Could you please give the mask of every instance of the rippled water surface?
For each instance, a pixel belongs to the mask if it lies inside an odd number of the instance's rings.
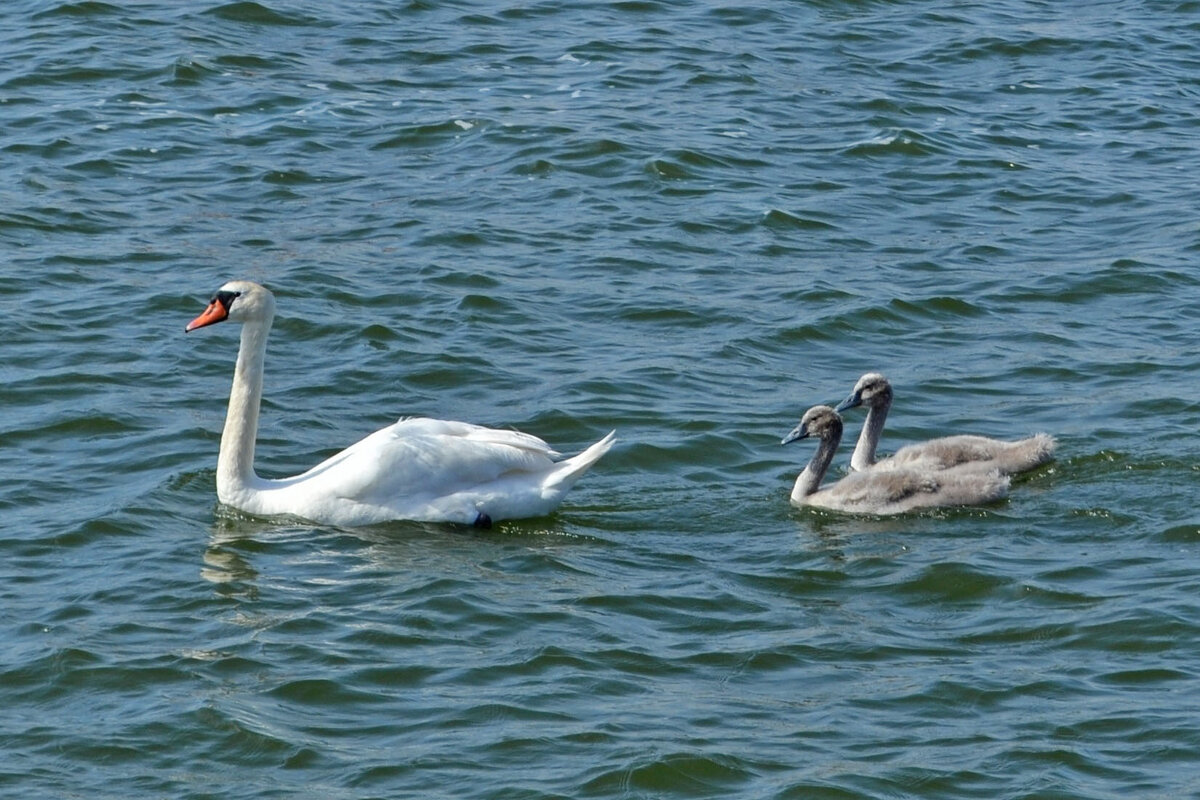
[[[1189,2],[1040,3],[726,2],[129,2],[19,0],[0,5],[0,250],[0,510],[0,794],[6,797],[335,798],[1170,798],[1193,796],[1200,781],[1200,517],[1197,513],[1200,252],[1200,8]],[[426,414],[523,429],[573,453],[615,427],[620,440],[551,517],[478,530],[403,522],[359,531],[249,518],[215,503],[215,460],[237,341],[231,325],[182,334],[214,289],[234,276],[261,280],[277,293],[280,313],[269,345],[258,470],[291,475],[401,415]],[[953,430],[1013,438],[1043,429],[1060,437],[1057,461],[1019,479],[1000,505],[878,519],[791,509],[787,492],[812,446],[777,444],[809,405],[839,401],[866,370],[886,371],[898,392],[883,449]]]

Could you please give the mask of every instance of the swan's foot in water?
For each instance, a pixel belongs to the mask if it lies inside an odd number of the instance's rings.
[[[490,516],[483,511],[479,511],[477,516],[473,524],[476,528],[490,529],[492,526],[492,520]]]

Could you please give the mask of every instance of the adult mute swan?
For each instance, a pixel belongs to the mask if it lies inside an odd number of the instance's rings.
[[[989,467],[1007,475],[1026,471],[1049,461],[1053,456],[1057,442],[1051,435],[1041,433],[1016,441],[1004,441],[976,435],[955,435],[937,438],[901,447],[890,457],[876,462],[875,453],[893,397],[893,390],[886,377],[878,373],[867,373],[860,378],[850,395],[835,408],[839,412],[865,404],[868,413],[851,459],[851,469],[856,470],[916,467],[935,470],[976,463]]]
[[[791,494],[791,502],[798,506],[813,506],[854,513],[889,515],[926,507],[980,505],[1006,496],[1010,478],[987,468],[967,467],[936,471],[905,468],[852,472],[831,486],[821,489],[820,484],[833,458],[843,433],[843,422],[839,414],[829,406],[819,405],[807,410],[798,426],[782,439],[783,444],[811,437],[819,438],[818,448],[797,479]]]
[[[218,290],[203,313],[185,327],[188,332],[226,320],[242,323],[241,339],[217,465],[216,490],[220,502],[258,516],[293,515],[315,522],[350,527],[395,520],[460,523],[487,526],[494,520],[546,515],[554,509],[575,482],[612,446],[614,432],[572,458],[554,462],[557,453],[537,437],[514,431],[496,430],[460,422],[418,418],[403,419],[370,435],[300,475],[278,480],[259,478],[253,468],[267,338],[275,312],[274,295],[264,287],[250,281],[230,281]]]

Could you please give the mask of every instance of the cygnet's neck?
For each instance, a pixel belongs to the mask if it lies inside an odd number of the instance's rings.
[[[841,438],[841,429],[836,427],[830,429],[820,440],[818,448],[795,482],[791,496],[792,503],[802,504],[806,498],[817,491],[832,461]]]
[[[851,469],[858,471],[865,470],[874,464],[876,460],[876,451],[891,403],[889,398],[878,404],[870,406],[854,451],[851,458]]]
[[[268,319],[247,321],[242,328],[240,345],[231,390],[227,415],[222,435],[216,475],[218,498],[224,503],[233,504],[233,498],[259,483],[253,469],[258,421],[262,392],[266,342],[272,320]]]

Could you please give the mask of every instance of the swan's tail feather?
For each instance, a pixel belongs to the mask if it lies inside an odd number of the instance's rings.
[[[1036,460],[1036,464],[1042,464],[1050,461],[1053,457],[1058,444],[1056,438],[1046,433],[1038,433],[1030,437],[1031,449]]]
[[[555,469],[543,484],[543,491],[561,493],[568,491],[583,474],[610,449],[615,441],[615,429],[603,438],[575,456],[558,462]]]
[[[1044,464],[1052,460],[1057,446],[1057,440],[1052,436],[1045,433],[1038,433],[1027,438],[1009,444],[1005,453],[1001,454],[997,461],[1002,471],[1009,474],[1015,474],[1027,471]]]

